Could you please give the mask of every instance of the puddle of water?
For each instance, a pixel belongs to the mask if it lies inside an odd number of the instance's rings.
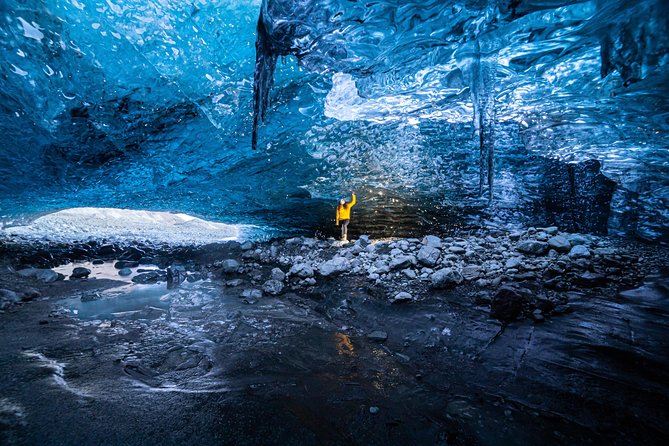
[[[90,300],[86,299],[82,301],[80,296],[70,298],[62,301],[62,307],[70,311],[80,319],[88,320],[95,319],[110,319],[137,316],[144,312],[154,310],[158,312],[167,312],[170,306],[169,291],[164,283],[145,285],[131,283],[126,285],[115,288],[90,296]]]
[[[106,279],[117,280],[130,283],[134,277],[138,274],[137,269],[152,270],[159,270],[157,266],[149,264],[141,264],[135,268],[131,268],[132,272],[129,276],[122,276],[118,274],[119,270],[113,266],[118,260],[114,260],[112,261],[107,261],[102,264],[95,265],[91,262],[78,262],[70,263],[53,268],[53,270],[66,276],[66,280],[72,280],[68,277],[72,274],[73,269],[77,267],[85,267],[92,271],[88,278]],[[76,281],[80,279],[72,279]]]

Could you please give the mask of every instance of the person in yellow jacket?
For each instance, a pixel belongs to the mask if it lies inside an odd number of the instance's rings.
[[[337,226],[341,226],[341,241],[347,241],[347,229],[350,221],[350,217],[351,209],[356,203],[356,197],[355,193],[352,193],[352,198],[349,204],[343,198],[340,200],[336,210],[336,222]]]

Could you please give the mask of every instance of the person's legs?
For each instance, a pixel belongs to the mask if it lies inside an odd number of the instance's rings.
[[[341,236],[342,240],[346,240],[347,238],[347,228],[350,221],[349,219],[342,221]]]

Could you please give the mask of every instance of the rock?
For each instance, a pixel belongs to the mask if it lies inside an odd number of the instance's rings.
[[[400,255],[393,258],[392,259],[389,266],[391,270],[404,269],[415,264],[417,259],[412,255]]]
[[[383,342],[387,340],[388,336],[386,332],[385,331],[375,330],[368,334],[367,338],[372,341],[381,342]]]
[[[290,268],[289,273],[292,276],[296,276],[300,278],[304,278],[313,277],[314,273],[313,267],[307,263],[299,263],[295,264]]]
[[[407,268],[407,269],[402,270],[402,274],[404,274],[407,278],[411,279],[415,279],[417,276],[416,272],[412,269]]]
[[[7,308],[12,304],[20,301],[20,297],[17,293],[11,290],[5,289],[0,289],[0,310],[3,310]]]
[[[505,266],[508,269],[514,269],[519,267],[522,263],[522,258],[518,257],[511,257],[506,261]]]
[[[271,279],[276,280],[282,283],[285,279],[285,274],[280,268],[276,267],[271,270]]]
[[[319,274],[325,277],[338,275],[349,270],[351,266],[349,260],[344,257],[338,256],[322,263],[319,267]]]
[[[70,276],[71,279],[79,279],[88,277],[90,275],[91,271],[90,269],[83,267],[77,267],[75,268],[74,268],[71,275]]]
[[[427,235],[429,236],[424,237],[422,241],[422,244],[426,247],[432,248],[436,248],[438,249],[442,247],[442,243],[440,238],[432,235]]]
[[[524,235],[523,232],[520,232],[517,231],[510,233],[509,236],[508,236],[511,241],[517,241]]]
[[[370,244],[370,239],[368,235],[361,235],[357,241],[356,240],[356,244],[364,248],[365,247]]]
[[[203,275],[199,272],[194,272],[196,273],[189,274],[186,278],[186,279],[189,283],[193,283],[198,281],[203,280]]]
[[[554,226],[549,227],[545,228],[544,228],[541,230],[549,235],[553,236],[557,234],[559,230],[558,227]]]
[[[262,288],[265,293],[272,295],[278,295],[282,293],[284,286],[282,282],[274,279],[270,279],[264,283]]]
[[[532,318],[535,323],[540,323],[545,321],[545,318],[541,309],[535,309],[532,313]]]
[[[152,272],[141,273],[137,275],[132,278],[132,282],[139,284],[154,284],[158,282],[161,276],[157,271],[150,271]]]
[[[240,286],[243,281],[242,280],[237,278],[237,279],[228,280],[225,282],[225,286],[234,287]]]
[[[591,254],[587,247],[584,245],[579,245],[581,244],[573,246],[571,249],[569,253],[569,257],[573,259],[577,259],[590,258]]]
[[[528,299],[516,289],[506,286],[502,286],[496,293],[491,302],[491,309],[490,316],[495,319],[505,322],[509,322],[514,320],[520,316],[523,311]]]
[[[565,237],[559,236],[555,236],[548,239],[548,244],[550,247],[558,252],[569,252],[571,248],[571,244]]]
[[[102,256],[114,255],[118,252],[117,251],[115,246],[111,244],[105,244],[101,246],[100,246],[98,250],[98,254]]]
[[[376,406],[370,406],[369,409],[370,414],[377,414],[379,412],[379,408]]]
[[[251,241],[246,241],[241,244],[241,250],[244,251],[248,251],[254,249],[255,247],[254,243]]]
[[[466,249],[460,246],[455,245],[449,247],[448,250],[450,252],[457,255],[461,255],[465,253],[466,251]]]
[[[129,268],[123,268],[118,271],[118,275],[123,276],[128,276],[132,274],[132,270]]]
[[[476,265],[470,265],[463,268],[461,272],[462,276],[465,280],[470,281],[475,280],[482,276],[484,272],[480,266]]]
[[[104,260],[100,259],[94,259],[92,262],[93,265],[99,265],[104,264]]]
[[[220,264],[222,269],[223,274],[237,273],[239,270],[241,266],[240,262],[234,259],[225,259],[227,260],[223,260]]]
[[[142,257],[146,255],[146,252],[138,248],[134,247],[130,247],[121,254],[118,259],[121,260],[139,261]]]
[[[463,278],[462,274],[458,271],[454,269],[450,268],[443,268],[433,273],[430,278],[432,287],[437,288],[445,288],[457,285],[463,282]]]
[[[170,289],[177,287],[186,279],[187,273],[185,269],[182,265],[175,265],[167,268],[166,273],[167,288]]]
[[[422,247],[418,252],[417,257],[418,262],[426,266],[431,267],[435,266],[438,262],[440,255],[440,250],[435,247],[427,245]]]
[[[579,234],[569,234],[567,238],[571,245],[571,246],[584,245],[588,243],[588,239],[583,236]]]
[[[134,268],[139,266],[139,262],[138,261],[130,260],[120,260],[122,261],[117,261],[113,266],[117,269],[130,268]]]
[[[594,273],[587,271],[580,275],[574,277],[572,281],[576,284],[585,287],[589,288],[598,287],[605,287],[609,281],[606,277],[600,274]],[[581,246],[580,244],[576,246]]]
[[[413,301],[413,297],[410,293],[406,292],[399,292],[389,299],[390,304],[395,304],[408,302]]]
[[[263,294],[262,290],[258,289],[247,289],[243,290],[240,296],[243,298],[250,299],[257,299],[262,298]]]
[[[535,240],[524,240],[517,244],[516,250],[523,253],[537,255],[543,255],[547,253],[549,248],[548,243]]]
[[[478,305],[486,305],[490,304],[492,299],[491,298],[490,293],[486,291],[480,291],[475,297],[475,303]]]
[[[50,269],[30,268],[25,268],[27,269],[22,269],[16,272],[21,276],[26,277],[33,278],[41,281],[47,283],[52,283],[56,281],[64,279],[64,276]]]

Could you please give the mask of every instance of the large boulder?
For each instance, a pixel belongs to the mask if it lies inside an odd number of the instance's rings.
[[[591,254],[587,247],[584,245],[580,245],[580,244],[572,247],[569,253],[569,257],[573,259],[591,258]]]
[[[340,274],[349,270],[351,266],[350,261],[344,257],[338,256],[331,259],[320,264],[319,269],[319,274],[326,277]]]
[[[440,254],[440,250],[435,247],[426,245],[419,250],[417,254],[417,258],[418,262],[422,264],[427,266],[432,267],[437,264]]]
[[[573,283],[588,288],[600,287],[604,287],[608,284],[609,280],[603,275],[587,271],[573,278]]]
[[[561,252],[565,253],[570,251],[571,245],[569,241],[565,237],[559,236],[554,236],[549,239],[548,242],[549,247],[557,251],[557,252]]]
[[[139,262],[138,261],[130,260],[122,260],[115,263],[114,266],[117,269],[130,268],[134,268],[139,266]]]
[[[518,251],[527,254],[540,255],[544,255],[548,252],[549,248],[548,243],[529,239],[531,240],[524,240],[517,244],[516,249]]]
[[[446,288],[460,284],[463,280],[462,274],[458,271],[454,269],[450,268],[443,268],[433,273],[430,278],[432,287],[437,288]]]
[[[293,265],[289,271],[290,276],[296,276],[300,278],[306,278],[313,277],[314,273],[314,269],[310,264],[306,263],[298,263]]]
[[[282,282],[274,279],[271,279],[266,281],[263,285],[262,290],[266,293],[272,295],[280,295],[283,290],[284,286]]]
[[[502,322],[510,322],[518,318],[523,312],[529,301],[527,297],[521,291],[511,287],[503,286],[496,293],[491,302],[491,309],[490,316]]]

